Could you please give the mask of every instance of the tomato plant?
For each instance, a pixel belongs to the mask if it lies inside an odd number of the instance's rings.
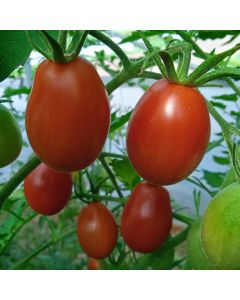
[[[98,259],[103,258],[110,255],[116,245],[117,238],[118,232],[117,226],[115,222],[113,217],[107,208],[103,204],[98,202],[94,202],[83,208],[80,213],[78,218],[77,231],[80,244],[83,249],[87,255],[93,258]]]
[[[129,247],[136,251],[144,253],[151,252],[160,247],[167,238],[170,232],[172,224],[172,215],[169,195],[166,189],[149,184],[144,182],[145,183],[140,183],[136,186],[124,208],[121,221],[121,232],[125,241]]]
[[[63,209],[67,204],[70,198],[72,190],[72,181],[71,174],[67,173],[62,173],[50,168],[46,165],[42,163],[30,174],[25,178],[24,183],[24,193],[27,201],[31,208],[35,211],[41,214],[46,215],[52,215],[57,213]]]
[[[11,113],[5,106],[0,103],[0,168],[6,166],[11,163],[17,158],[21,151],[22,147],[22,138],[20,129],[14,117]]]
[[[27,107],[26,114],[26,128],[29,140],[36,154],[43,162],[59,171],[75,171],[85,168],[93,162],[99,155],[104,145],[108,132],[110,120],[110,110],[106,92],[103,84],[100,78],[92,64],[82,58],[76,58],[74,61],[63,64],[54,63],[48,60],[43,61],[38,67],[35,75],[34,82]]]
[[[239,53],[240,47],[236,40],[240,33],[231,31],[180,31],[149,30],[143,31],[60,30],[0,31],[0,167],[8,166],[0,170],[0,269],[93,269],[98,268],[110,270],[189,269],[239,269],[237,202],[240,173],[239,153],[240,119],[239,102],[240,88]]]
[[[146,180],[154,184],[163,185],[173,184],[182,180],[191,174],[201,161],[208,145],[210,133],[210,120],[206,102],[201,94],[196,90],[191,87],[184,86],[177,84],[171,83],[166,80],[159,80],[150,87],[142,97],[133,112],[128,126],[127,139],[127,149],[130,160],[137,172]]]

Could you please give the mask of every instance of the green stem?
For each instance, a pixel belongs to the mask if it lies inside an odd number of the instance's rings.
[[[170,54],[166,51],[162,51],[161,50],[160,55],[165,65],[167,73],[167,79],[170,81],[174,82],[178,82],[179,80],[178,76],[175,70],[174,64]]]
[[[0,256],[1,255],[13,239],[22,228],[23,226],[27,224],[34,218],[39,214],[35,213],[29,217],[28,218],[24,220],[25,221],[13,231],[10,238],[7,241],[7,242],[3,247],[0,252]]]
[[[122,159],[126,159],[128,157],[125,155],[114,153],[106,152],[102,152],[101,155],[103,158],[108,157],[118,158]]]
[[[68,59],[71,61],[75,59],[79,54],[83,46],[89,31],[87,30],[83,30],[85,31],[77,31],[72,39],[71,44],[70,44],[68,49],[69,55]]]
[[[194,219],[187,216],[176,213],[173,213],[173,215],[174,219],[178,220],[188,225],[189,225],[193,224],[194,220]]]
[[[9,268],[10,270],[17,269],[21,268],[21,267],[35,257],[40,253],[48,248],[53,245],[63,240],[70,235],[74,233],[76,233],[76,227],[74,227],[74,228],[63,234],[57,238],[50,241],[41,246],[26,257],[22,259],[16,263],[14,264]]]
[[[126,202],[127,198],[128,197],[118,197],[120,198],[109,196],[96,194],[84,193],[77,193],[77,197],[80,198],[84,198],[94,200],[99,200],[116,202],[124,204]]]
[[[0,208],[1,208],[4,202],[11,194],[15,189],[30,172],[36,167],[40,164],[40,160],[36,157],[35,156],[29,160],[26,164],[22,166],[12,178],[6,183],[5,184],[0,191]]]
[[[113,173],[108,165],[105,160],[103,156],[100,155],[99,158],[98,158],[105,170],[109,176],[109,177],[113,184],[119,197],[123,197],[123,195],[120,188],[119,187],[116,179]]]
[[[167,71],[159,56],[159,53],[157,53],[157,54],[153,56],[153,59],[156,64],[158,67],[160,71],[163,75],[164,76],[166,77],[167,73],[166,73]],[[149,52],[149,53],[153,53],[154,52],[154,48],[153,47],[147,38],[144,33],[144,31],[139,30],[138,32],[140,36],[147,48]]]
[[[59,32],[58,41],[62,48],[63,52],[65,52],[66,51],[67,39],[68,30],[60,30]]]
[[[89,31],[90,36],[91,35],[102,42],[115,52],[116,54],[120,59],[125,69],[128,69],[131,63],[129,59],[123,50],[107,36],[101,32],[96,30],[93,30]]]

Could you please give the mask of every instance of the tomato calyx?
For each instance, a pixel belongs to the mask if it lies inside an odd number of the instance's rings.
[[[240,71],[233,68],[227,67],[223,64],[219,68],[219,64],[223,63],[225,59],[231,56],[240,49],[240,45],[238,44],[232,48],[228,50],[218,54],[212,53],[206,56],[209,57],[195,69],[192,73],[188,74],[191,60],[192,45],[185,41],[181,41],[175,39],[169,42],[165,50],[156,49],[152,46],[146,37],[143,31],[138,31],[139,34],[146,46],[149,52],[153,55],[153,59],[159,68],[161,74],[169,81],[173,83],[177,83],[191,87],[195,87],[202,86],[209,82],[214,80],[219,79],[230,76],[240,77]],[[174,61],[178,60],[177,61],[177,66],[175,69]],[[212,69],[217,69],[213,71]]]
[[[66,30],[59,31],[58,40],[55,39],[48,31],[42,30],[35,30],[33,31],[26,31],[29,41],[35,50],[36,50],[48,59],[54,62],[62,64],[70,62],[74,60],[79,54],[86,38],[89,30],[79,31],[75,31],[75,32],[70,43],[67,48],[67,37],[68,31]]]

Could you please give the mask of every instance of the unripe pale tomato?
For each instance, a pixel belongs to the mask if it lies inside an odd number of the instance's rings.
[[[202,249],[202,247],[200,239],[201,233],[200,235],[201,220],[198,220],[192,225],[187,238],[187,260],[192,269],[197,270],[212,270],[213,266],[209,263]]]
[[[4,167],[11,163],[17,158],[21,151],[22,147],[22,138],[21,131],[14,117],[10,111],[4,106],[0,103],[0,167]]]
[[[104,145],[108,133],[110,121],[110,109],[107,95],[103,84],[93,65],[84,59],[79,57],[72,62],[61,64],[55,63],[48,60],[43,61],[38,67],[36,72],[32,89],[26,111],[26,128],[29,141],[33,149],[39,158],[45,163],[56,170],[70,172],[82,169],[90,165],[99,155]]]
[[[240,183],[237,182],[230,185],[215,195],[209,204],[203,218],[201,228],[201,242],[205,253],[208,259],[216,269],[231,270],[235,269],[240,270]]]
[[[81,246],[84,252],[89,256],[96,259],[100,259],[109,256],[113,250],[115,246],[117,241],[118,231],[116,223],[112,215],[105,205],[99,202],[94,202],[81,209],[78,219],[77,230],[78,238]]]
[[[57,213],[65,207],[69,200],[71,195],[72,187],[72,179],[70,173],[62,173],[50,168],[46,164],[41,163],[36,169],[25,178],[24,183],[24,193],[27,201],[31,208],[35,211],[41,214],[46,215],[52,215]]]
[[[121,221],[121,232],[124,240],[129,247],[135,251],[145,253],[152,252],[160,247],[169,236],[172,224],[172,216],[169,193],[165,188],[152,185],[144,182],[145,183],[139,183],[134,189],[129,199],[124,208]]]
[[[206,102],[201,94],[196,89],[178,84],[171,83],[164,79],[162,79],[153,84],[147,92],[142,97],[133,112],[128,126],[127,137],[127,149],[130,160],[137,173],[147,181],[154,184],[163,185],[173,184],[182,180],[191,174],[198,165],[203,157],[209,141],[210,131],[210,120]]]

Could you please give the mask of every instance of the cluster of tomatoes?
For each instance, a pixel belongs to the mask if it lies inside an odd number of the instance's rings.
[[[172,224],[172,214],[169,193],[162,185],[173,184],[184,179],[195,169],[201,160],[208,144],[210,131],[210,121],[206,103],[201,94],[195,89],[170,82],[164,79],[156,82],[142,97],[133,112],[128,127],[126,141],[127,150],[130,161],[137,172],[145,181],[138,184],[134,189],[122,212],[121,223],[121,234],[126,244],[135,251],[143,253],[151,252],[159,248],[168,238]],[[84,59],[79,57],[73,61],[62,65],[46,60],[41,63],[37,69],[32,90],[26,110],[26,127],[28,138],[33,149],[43,163],[38,167],[25,179],[24,190],[27,201],[34,210],[45,215],[52,215],[62,210],[69,200],[72,189],[71,172],[85,168],[96,160],[102,149],[107,137],[110,121],[110,110],[108,98],[103,84],[94,67]],[[90,258],[100,259],[110,255],[116,245],[118,234],[118,227],[113,216],[107,207],[100,202],[94,201],[81,209],[78,219],[77,232],[81,247]]]
[[[140,100],[133,112],[128,125],[126,140],[127,152],[131,163],[138,173],[145,181],[138,184],[134,189],[123,210],[120,224],[121,234],[126,244],[135,251],[143,253],[151,252],[159,248],[168,238],[172,224],[172,214],[169,193],[163,186],[173,184],[182,180],[186,177],[197,167],[203,156],[209,141],[210,129],[210,121],[206,103],[203,97],[196,89],[178,84],[162,79],[153,84]],[[83,58],[79,57],[68,63],[60,64],[45,60],[38,66],[26,111],[26,130],[29,141],[34,151],[43,163],[34,170],[24,181],[24,192],[29,205],[37,212],[44,215],[56,214],[64,208],[69,201],[72,191],[72,181],[71,172],[81,170],[87,167],[95,161],[99,155],[107,138],[110,122],[110,108],[108,98],[103,84],[93,65]],[[118,234],[118,227],[113,216],[107,207],[100,202],[94,201],[81,210],[78,218],[77,233],[82,248],[90,258],[100,259],[110,255],[116,245]],[[5,165],[14,160],[21,150],[20,146],[16,148],[16,141],[21,145],[20,131],[12,117],[1,105],[0,114],[4,112],[5,120],[4,124],[11,124],[7,129],[15,144],[14,148],[9,146],[9,139],[6,143],[9,150],[0,164]]]

